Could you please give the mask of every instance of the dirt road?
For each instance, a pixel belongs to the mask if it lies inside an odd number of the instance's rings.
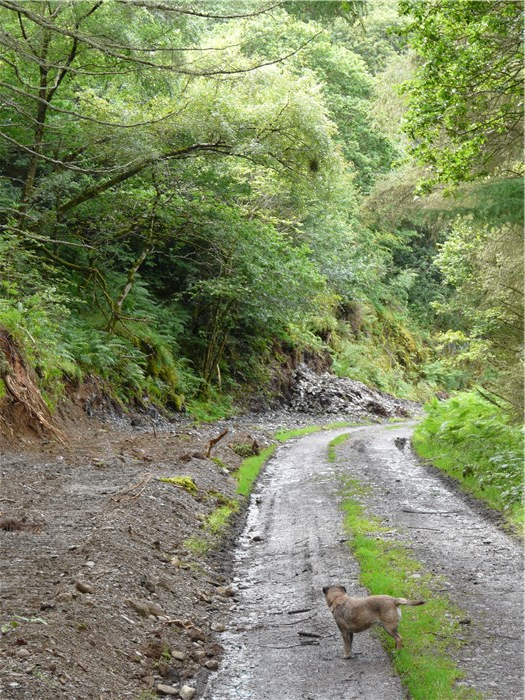
[[[413,543],[413,553],[426,569],[441,574],[450,599],[462,609],[471,621],[468,643],[460,649],[458,661],[468,676],[466,682],[493,700],[519,700],[523,697],[522,548],[464,497],[414,460],[407,445],[412,426],[378,426],[316,433],[281,448],[269,464],[253,495],[246,528],[239,542],[235,571],[239,602],[232,611],[229,626],[220,639],[227,651],[219,673],[210,678],[204,697],[208,700],[275,700],[319,700],[324,699],[395,700],[406,696],[378,640],[367,631],[354,640],[355,659],[343,660],[340,637],[324,601],[321,588],[328,583],[343,582],[351,594],[366,594],[357,582],[358,569],[345,542],[336,492],[342,471],[372,486],[367,506],[399,532],[399,537]],[[336,435],[350,431],[353,437],[339,448],[337,464],[327,463],[327,445]]]

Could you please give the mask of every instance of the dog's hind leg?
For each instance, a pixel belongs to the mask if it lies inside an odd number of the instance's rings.
[[[387,625],[389,624],[381,623],[386,632],[392,637],[393,637],[396,643],[396,650],[401,649],[403,645],[402,643],[402,639],[397,630],[397,626]]]

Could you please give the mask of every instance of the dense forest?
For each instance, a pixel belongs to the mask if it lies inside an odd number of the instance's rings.
[[[508,444],[508,432],[522,415],[522,303],[523,173],[522,4],[513,0],[392,0],[313,2],[266,0],[70,0],[30,1],[0,0],[0,321],[5,359],[0,362],[0,400],[10,398],[8,346],[16,347],[33,370],[46,405],[53,412],[69,388],[85,383],[121,403],[151,404],[218,418],[252,395],[270,401],[281,391],[282,374],[303,359],[396,395],[425,402],[461,391],[451,404],[433,404],[433,411],[457,416],[456,428],[468,419],[489,438]],[[515,452],[489,469],[516,478],[521,469]]]

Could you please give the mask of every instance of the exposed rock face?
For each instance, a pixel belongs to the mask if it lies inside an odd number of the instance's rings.
[[[382,417],[411,417],[421,410],[417,403],[402,399],[398,399],[378,390],[372,389],[361,382],[347,378],[340,378],[328,373],[316,374],[304,365],[300,365],[295,371],[293,388],[289,406],[292,410],[313,415],[331,414],[344,415],[348,417],[362,418],[368,415]]]

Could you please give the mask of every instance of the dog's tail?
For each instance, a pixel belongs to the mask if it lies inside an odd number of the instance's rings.
[[[410,600],[403,598],[394,598],[394,602],[396,606],[402,605],[413,606],[418,606],[423,604],[427,601],[420,600],[422,601],[416,601]]]

